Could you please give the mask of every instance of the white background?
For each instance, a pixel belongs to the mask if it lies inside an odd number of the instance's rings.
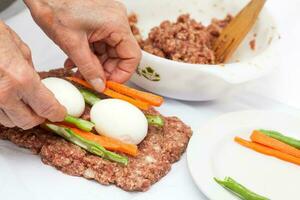
[[[64,175],[51,167],[42,164],[39,158],[6,142],[0,141],[0,189],[1,199],[52,199],[136,199],[206,199],[197,188],[194,184],[187,168],[186,157],[184,154],[180,162],[176,163],[169,174],[151,188],[148,192],[142,193],[127,193],[113,186],[109,187],[105,187],[90,181],[75,177]],[[221,99],[213,102],[181,102],[167,99],[165,104],[160,110],[167,115],[177,115],[192,127],[196,135],[198,126],[199,127],[208,120],[221,114],[233,111],[248,109],[262,109],[283,110],[287,112],[299,113],[296,108],[300,108],[300,65],[299,61],[300,55],[300,25],[299,21],[300,17],[300,0],[269,0],[266,5],[276,19],[281,37],[280,44],[281,61],[278,68],[273,71],[273,73],[254,82],[240,87]],[[42,32],[33,22],[28,11],[24,10],[12,17],[7,17],[12,13],[19,10],[22,1],[20,1],[6,12],[0,15],[0,18],[5,20],[21,37],[31,48],[35,65],[38,70],[43,70],[52,68],[62,66],[65,56]]]

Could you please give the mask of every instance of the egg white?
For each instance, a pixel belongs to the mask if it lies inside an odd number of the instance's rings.
[[[83,114],[85,107],[85,102],[83,97],[80,92],[74,85],[67,81],[63,79],[54,77],[50,77],[42,80],[42,83],[53,93],[55,97],[61,105],[62,104],[66,109],[68,114],[75,117],[79,117]]]
[[[95,123],[95,127],[96,131],[100,134],[120,140],[126,143],[133,144],[138,144],[146,137],[148,130],[148,123],[146,118],[143,112],[131,104],[125,101],[116,99],[107,99],[97,102],[92,108],[90,114],[92,123]]]

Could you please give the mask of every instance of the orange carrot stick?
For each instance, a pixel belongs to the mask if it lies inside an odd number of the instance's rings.
[[[138,149],[136,145],[132,144],[127,144],[120,141],[116,139],[111,138],[106,136],[95,135],[95,134],[89,132],[85,132],[75,128],[69,128],[77,134],[84,138],[88,140],[93,141],[101,145],[105,148],[109,150],[117,151],[125,153],[133,156],[137,156],[138,152]]]
[[[236,142],[243,146],[254,150],[260,153],[278,158],[279,159],[290,162],[295,164],[300,165],[300,159],[296,157],[290,155],[279,151],[268,147],[260,144],[248,141],[238,137],[236,137],[234,138],[235,142]]]
[[[147,102],[144,102],[140,100],[131,98],[132,97],[129,97],[114,91],[107,88],[103,93],[108,96],[114,98],[123,100],[128,102],[143,110],[148,110],[150,106]]]
[[[284,143],[280,141],[270,137],[264,134],[257,130],[254,130],[251,136],[251,140],[254,142],[264,145],[290,155],[300,158],[300,150],[299,150],[296,148]]]
[[[68,125],[65,123],[55,123],[56,125],[61,126],[68,128],[74,132],[76,134],[87,140],[92,141],[102,146],[108,150],[116,151],[125,153],[133,156],[137,156],[138,152],[138,148],[137,145],[132,144],[128,144],[124,143],[123,142],[116,139],[105,136],[102,136],[94,134],[90,132],[86,132]]]
[[[114,98],[123,100],[128,102],[143,110],[148,110],[150,106],[149,103],[141,101],[142,100],[134,99],[132,98],[114,91],[107,88],[106,88],[103,93],[108,96]],[[79,78],[75,77],[66,77],[66,79],[67,79],[74,82],[79,84],[87,88],[92,89],[94,88],[87,82]]]
[[[66,77],[66,79],[72,81],[81,85],[89,89],[93,89],[93,87],[86,81],[76,77]]]
[[[106,86],[110,89],[122,94],[129,96],[136,99],[139,99],[148,103],[154,106],[159,106],[163,103],[164,99],[160,96],[154,94],[141,91],[131,88],[125,85],[121,84],[111,81],[107,81],[106,84]]]

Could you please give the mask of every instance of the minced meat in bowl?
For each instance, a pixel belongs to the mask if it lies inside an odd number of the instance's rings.
[[[273,45],[278,37],[275,24],[272,17],[268,14],[267,7],[263,9],[257,22],[244,41],[233,55],[229,61],[225,63],[217,63],[212,49],[212,45],[215,40],[230,21],[250,0],[243,0],[223,1],[215,0],[150,0],[123,0],[128,8],[128,14],[136,14],[129,17],[131,29],[139,44],[142,50],[142,58],[136,72],[131,79],[132,82],[145,89],[158,94],[172,98],[184,100],[197,101],[204,101],[211,100],[222,97],[228,91],[232,88],[240,84],[257,78],[267,73],[273,68],[276,63],[274,60],[277,56],[273,54]],[[254,38],[256,42],[255,49],[251,49],[249,43]]]
[[[203,25],[201,22],[197,22],[196,20],[191,18],[189,14],[183,14],[178,17],[176,22],[171,22],[170,20],[166,20],[160,23],[160,25],[151,29],[147,39],[143,39],[137,26],[138,18],[136,14],[133,13],[128,17],[131,29],[141,48],[145,51],[154,55],[176,61],[197,64],[216,64],[214,52],[212,48],[214,40],[219,37],[220,33],[232,19],[232,17],[229,13],[224,19],[220,20],[214,18],[208,26]]]

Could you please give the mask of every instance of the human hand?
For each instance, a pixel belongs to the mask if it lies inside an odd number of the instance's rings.
[[[66,111],[64,107],[60,105],[51,92],[42,84],[38,75],[34,69],[29,48],[22,41],[13,30],[0,21],[0,102],[0,124],[1,124],[7,127],[19,127],[23,129],[29,129],[42,123],[46,119],[53,121],[62,121],[66,115]]]
[[[135,70],[140,60],[141,54],[140,48],[131,32],[128,21],[125,7],[120,2],[113,0],[44,0],[24,0],[29,8],[34,19],[37,23],[44,31],[69,57],[65,64],[66,67],[76,65],[83,76],[88,81],[100,92],[104,90],[106,78],[118,82],[124,82],[128,80]]]

